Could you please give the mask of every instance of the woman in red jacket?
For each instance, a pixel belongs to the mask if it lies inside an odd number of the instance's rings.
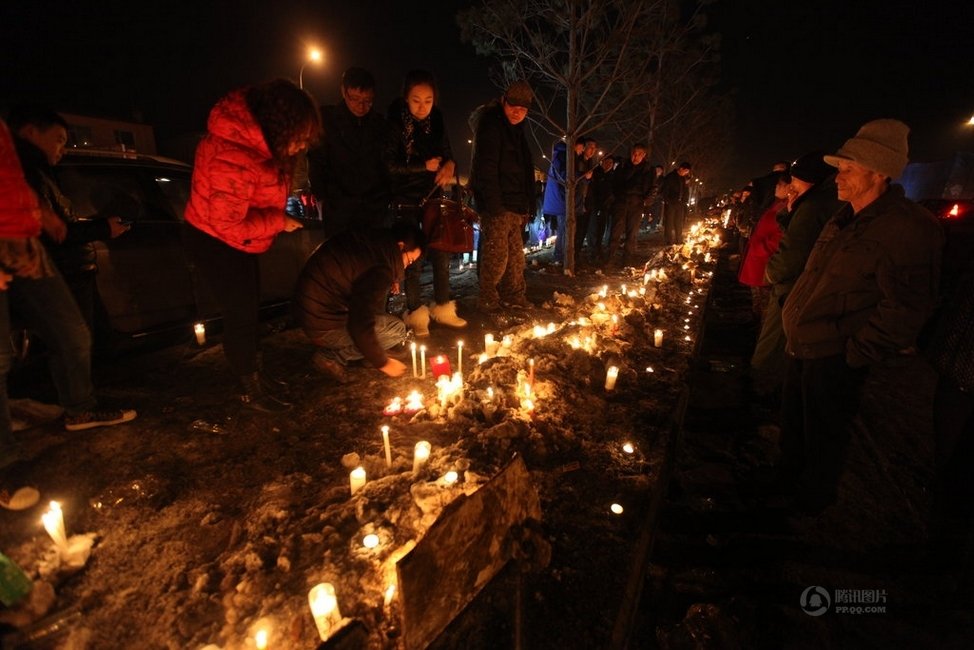
[[[783,231],[778,221],[778,214],[786,208],[791,178],[786,172],[779,172],[775,188],[775,200],[761,216],[755,226],[752,234],[748,241],[743,260],[740,267],[738,278],[741,283],[750,287],[752,292],[752,305],[759,322],[763,320],[764,311],[770,296],[770,284],[765,277],[765,269],[771,256],[777,251]]]
[[[224,326],[223,345],[228,362],[240,380],[243,405],[262,412],[277,413],[288,410],[290,405],[265,393],[269,382],[258,374],[259,254],[269,249],[277,233],[298,230],[302,225],[284,213],[297,156],[316,140],[320,130],[320,118],[312,97],[287,80],[277,80],[231,92],[217,103],[209,115],[207,135],[197,147],[190,199],[186,207],[187,245],[199,270],[221,305]]]

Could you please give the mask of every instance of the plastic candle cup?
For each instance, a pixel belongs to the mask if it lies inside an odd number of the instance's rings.
[[[611,366],[607,369],[607,373],[605,383],[605,390],[609,391],[614,390],[619,370],[617,366]]]
[[[654,346],[658,348],[662,346],[663,336],[663,329],[656,329],[654,332]]]
[[[365,468],[361,467],[357,467],[351,471],[349,475],[350,481],[350,487],[352,495],[356,494],[361,488],[365,486],[367,480]]]
[[[313,615],[320,639],[325,642],[336,629],[341,621],[341,616],[337,601],[336,593],[333,585],[329,583],[320,583],[309,591],[308,597],[311,610]]]
[[[426,463],[431,453],[431,444],[426,441],[420,441],[416,443],[414,450],[414,457],[413,472],[418,473]]]
[[[205,336],[205,324],[201,322],[194,323],[194,330],[195,336],[197,343],[201,346],[205,344],[206,337]]]

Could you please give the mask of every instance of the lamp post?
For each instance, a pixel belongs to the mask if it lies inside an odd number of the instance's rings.
[[[302,65],[299,71],[299,87],[303,90],[303,72],[307,64],[312,62],[319,63],[323,60],[323,54],[320,49],[312,47],[307,51],[307,59]]]

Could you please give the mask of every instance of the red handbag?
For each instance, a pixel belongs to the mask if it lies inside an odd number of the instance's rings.
[[[458,198],[455,199],[429,198],[423,202],[422,224],[424,233],[427,238],[427,246],[432,249],[452,253],[464,253],[474,251],[474,230],[473,225],[478,219],[477,212],[463,204]]]

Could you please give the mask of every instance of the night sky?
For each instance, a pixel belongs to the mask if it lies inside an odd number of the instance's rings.
[[[64,111],[127,119],[137,116],[154,125],[162,153],[168,138],[204,129],[206,115],[215,100],[234,87],[279,76],[296,79],[308,44],[320,45],[326,52],[325,65],[305,67],[305,87],[322,103],[336,102],[341,71],[355,63],[372,69],[378,81],[376,109],[383,111],[398,92],[403,74],[412,67],[428,68],[438,76],[441,88],[440,105],[449,120],[456,157],[466,169],[469,112],[496,92],[488,80],[488,61],[460,42],[454,15],[470,2],[431,1],[416,3],[367,0],[270,1],[122,2],[65,2],[9,0],[0,4],[0,111],[16,101],[34,99]],[[709,8],[709,29],[722,34],[721,91],[733,93],[736,115],[735,149],[720,182],[729,186],[765,172],[776,159],[791,159],[814,148],[835,149],[867,119],[896,116],[913,127],[911,159],[936,160],[958,150],[974,151],[974,128],[962,126],[974,112],[974,3],[937,1],[824,0],[801,2],[721,0]]]

